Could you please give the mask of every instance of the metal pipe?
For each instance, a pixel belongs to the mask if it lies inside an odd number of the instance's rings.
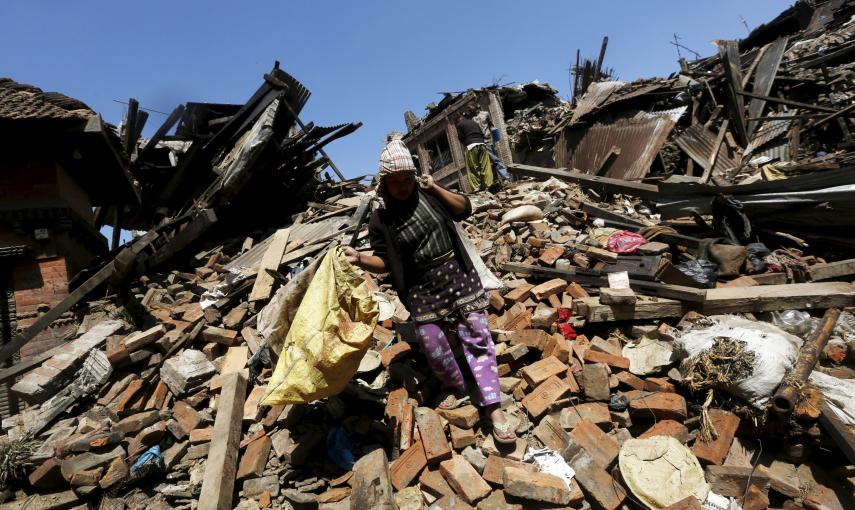
[[[796,387],[807,380],[814,368],[820,355],[837,323],[841,310],[834,308],[829,308],[823,316],[821,324],[813,333],[812,337],[805,342],[800,351],[792,371],[787,376],[773,397],[773,406],[776,412],[783,413],[791,412],[797,399],[798,391]]]

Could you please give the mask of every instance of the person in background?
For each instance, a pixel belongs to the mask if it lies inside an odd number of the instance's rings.
[[[456,120],[458,137],[465,149],[465,158],[468,181],[473,192],[482,191],[489,187],[493,184],[493,173],[492,164],[486,146],[483,134],[477,123],[463,115],[459,115]]]
[[[475,403],[483,407],[492,423],[494,440],[504,444],[514,443],[516,436],[500,406],[501,397],[495,349],[484,311],[488,305],[488,300],[477,273],[457,233],[454,222],[466,219],[473,212],[469,199],[438,186],[430,176],[417,178],[412,156],[401,140],[393,140],[387,144],[380,157],[378,194],[383,198],[383,207],[373,212],[369,222],[369,237],[373,255],[368,255],[349,247],[344,248],[345,257],[351,263],[371,273],[389,273],[393,286],[416,324],[418,340],[432,370],[442,383],[444,390],[439,396],[438,408],[451,410],[460,404],[466,393],[463,373],[452,351],[448,338],[455,333],[461,345],[469,371],[475,382]]]
[[[494,177],[494,181],[499,182],[506,182],[510,180],[507,168],[498,156],[493,138],[488,111],[480,110],[477,103],[472,103],[469,107],[470,115],[473,121],[478,125],[482,132],[484,137],[486,147],[495,173]]]

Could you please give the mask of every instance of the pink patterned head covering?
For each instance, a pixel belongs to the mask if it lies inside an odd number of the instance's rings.
[[[411,153],[406,146],[401,140],[392,140],[384,148],[380,156],[379,169],[378,174],[381,179],[385,176],[390,174],[404,171],[415,172],[416,170]]]

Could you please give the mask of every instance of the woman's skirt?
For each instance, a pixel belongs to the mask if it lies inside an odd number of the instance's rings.
[[[452,255],[447,260],[441,261],[447,257],[442,257],[437,265],[424,269],[418,283],[410,289],[407,298],[411,315],[416,323],[430,323],[443,320],[454,314],[464,317],[469,313],[482,311],[487,308],[489,301],[482,286],[477,273],[467,274],[460,266],[456,257]]]

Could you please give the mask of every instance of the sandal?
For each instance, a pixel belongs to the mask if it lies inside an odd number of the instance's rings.
[[[503,423],[493,423],[493,428],[492,433],[494,440],[498,443],[507,445],[516,443],[517,437],[512,427],[511,423],[507,421]]]
[[[439,395],[437,408],[444,410],[451,410],[461,406],[461,405],[469,400],[469,396],[458,398],[454,391],[444,391]]]

